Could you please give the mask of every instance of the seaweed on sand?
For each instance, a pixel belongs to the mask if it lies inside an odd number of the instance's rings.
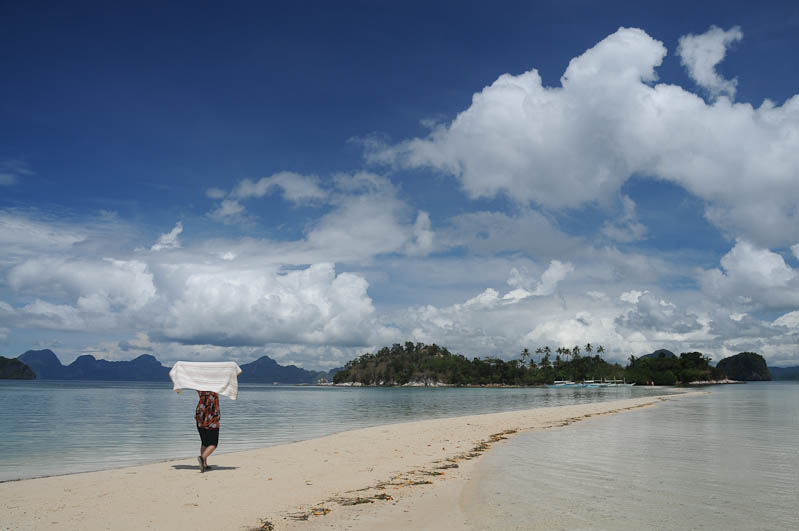
[[[273,524],[269,521],[265,519],[261,519],[260,521],[261,525],[258,527],[253,528],[249,531],[274,531],[274,524]]]
[[[322,516],[326,515],[331,512],[331,509],[324,507],[314,507],[309,511],[293,513],[288,514],[287,517],[295,520],[302,521],[306,521],[312,516]]]
[[[393,499],[390,495],[382,493],[373,496],[363,497],[357,497],[351,498],[345,497],[333,498],[329,500],[343,506],[349,506],[372,503],[377,500],[389,501]]]

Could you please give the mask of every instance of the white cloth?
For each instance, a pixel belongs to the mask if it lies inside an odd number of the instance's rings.
[[[237,377],[243,370],[234,362],[193,362],[177,361],[168,374],[173,382],[173,390],[190,389],[201,391],[212,391],[236,400],[238,391]]]

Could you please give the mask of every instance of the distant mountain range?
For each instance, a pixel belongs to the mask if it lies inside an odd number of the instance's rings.
[[[799,366],[794,366],[790,367],[770,367],[770,372],[773,380],[799,380]]]
[[[52,350],[29,350],[17,358],[4,358],[0,356],[0,379],[11,378],[21,378],[30,379],[34,373],[37,379],[129,381],[168,381],[169,367],[165,367],[153,355],[142,355],[130,361],[109,361],[95,358],[90,355],[82,355],[68,365],[63,365]],[[332,383],[334,375],[342,369],[340,368],[329,371],[309,371],[293,365],[283,366],[266,355],[253,362],[241,365],[242,373],[239,377],[240,382],[249,383],[312,384],[323,379]],[[791,367],[769,367],[773,380],[799,380],[799,366]],[[669,358],[676,357],[672,352],[662,349],[640,357],[643,358]]]
[[[132,381],[168,381],[170,368],[164,366],[153,355],[142,355],[130,361],[109,361],[95,358],[91,355],[82,355],[68,365],[63,365],[52,350],[29,350],[15,359],[29,367],[39,379],[81,380]],[[266,355],[253,362],[241,365],[242,373],[239,377],[239,382],[250,383],[281,383],[288,384],[315,383],[321,379],[332,381],[332,376],[340,369],[334,369],[328,372],[318,371],[309,371],[292,365],[283,367]]]

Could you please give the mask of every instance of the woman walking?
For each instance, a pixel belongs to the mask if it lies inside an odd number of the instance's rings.
[[[201,452],[197,459],[199,463],[201,473],[210,468],[207,463],[207,459],[214,451],[217,447],[220,427],[220,417],[219,396],[216,392],[206,391],[198,391],[199,399],[197,406],[195,416],[197,427],[201,440]]]

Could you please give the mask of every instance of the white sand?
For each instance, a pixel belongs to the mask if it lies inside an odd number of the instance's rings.
[[[210,456],[214,469],[200,475],[196,458],[104,471],[0,483],[0,529],[39,529],[60,527],[66,529],[204,529],[227,530],[261,529],[264,519],[278,529],[408,529],[469,529],[458,501],[474,461],[491,443],[491,435],[509,431],[518,432],[555,427],[591,417],[652,405],[681,395],[668,395],[580,405],[431,420],[361,429],[296,443],[243,452]],[[379,495],[391,497],[351,506],[346,502]],[[475,447],[486,440],[490,443],[469,457]],[[294,520],[310,513],[307,520]],[[455,464],[457,468],[438,469]]]

